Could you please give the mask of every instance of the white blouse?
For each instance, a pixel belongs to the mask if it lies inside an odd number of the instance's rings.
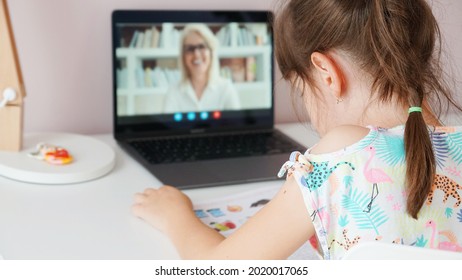
[[[189,81],[181,83],[169,89],[166,95],[164,106],[164,113],[187,112],[226,110],[237,110],[241,108],[238,94],[230,80],[220,78],[213,81],[210,81],[204,91],[202,98],[198,99],[190,82]]]

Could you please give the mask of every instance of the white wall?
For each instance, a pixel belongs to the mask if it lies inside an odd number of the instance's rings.
[[[8,0],[21,65],[27,92],[25,120],[25,132],[40,131],[65,131],[79,133],[107,133],[112,131],[112,86],[110,16],[113,9],[183,9],[205,7],[212,9],[271,9],[275,3],[271,0],[235,0],[231,1],[217,0],[171,0],[167,1],[149,0]],[[458,74],[457,79],[462,82],[462,36],[462,0],[438,0],[435,9],[452,55],[454,65]],[[280,123],[296,120],[287,94],[289,90],[286,83],[282,82],[276,86],[276,122]],[[459,83],[455,91],[460,93],[462,88]]]
[[[432,5],[434,13],[438,21],[444,42],[443,43],[443,60],[445,63],[445,69],[451,76],[454,80],[453,90],[459,104],[462,104],[462,24],[462,0],[428,0]],[[462,125],[462,114],[459,112],[454,110],[446,119],[446,124],[457,124]]]

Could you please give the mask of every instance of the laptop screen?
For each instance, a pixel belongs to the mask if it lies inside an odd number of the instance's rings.
[[[146,133],[173,134],[191,131],[217,131],[273,127],[273,55],[272,32],[269,22],[271,14],[267,11],[148,11],[126,10],[114,12],[112,18],[113,49],[114,127],[115,133]]]

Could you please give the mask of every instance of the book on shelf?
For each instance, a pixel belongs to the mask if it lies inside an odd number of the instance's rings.
[[[173,44],[172,41],[172,36],[174,29],[174,25],[171,23],[163,23],[162,26],[162,30],[160,35],[161,39],[161,43],[160,47],[163,48],[171,48]]]
[[[154,48],[158,48],[159,46],[159,40],[160,34],[156,27],[154,26],[153,25],[152,30],[151,47]]]
[[[150,67],[146,67],[144,75],[144,87],[152,87],[154,86],[152,78],[152,71]]]
[[[256,80],[256,67],[257,69],[256,61],[255,57],[247,57],[245,62],[246,64],[246,69],[245,74],[246,72],[246,76],[245,80],[248,82],[252,82]]]
[[[130,48],[134,48],[136,45],[137,40],[139,33],[139,31],[135,30],[133,34],[132,38],[128,47]]]
[[[268,38],[267,30],[265,25],[252,24],[241,26],[237,23],[229,23],[218,30],[215,35],[220,45],[225,47],[244,46],[254,46],[267,44]],[[163,23],[159,31],[159,26],[155,26],[142,30],[135,30],[131,39],[128,45],[129,48],[174,48],[180,45],[181,31],[177,29],[173,23]],[[121,42],[121,46],[125,46],[126,42]]]
[[[136,68],[135,71],[136,86],[139,88],[143,88],[145,83],[144,78],[144,72],[142,68],[140,67],[138,68]]]
[[[257,45],[265,45],[267,44],[269,39],[268,34],[267,26],[264,24],[247,24],[245,26],[248,31],[253,34],[256,46]]]
[[[224,46],[225,46],[225,38],[226,28],[221,28],[220,31],[219,29],[215,35],[219,43],[219,45]]]
[[[252,46],[259,45],[257,41],[256,35],[247,28],[246,27],[242,27],[240,30],[240,36],[242,37],[243,45],[244,46]]]
[[[179,49],[180,48],[180,44],[181,32],[179,30],[175,29],[174,28],[172,35],[172,44],[173,48]]]
[[[238,39],[239,27],[237,23],[233,22],[228,24],[227,28],[229,28],[229,33],[228,33],[230,38],[229,39],[227,42],[229,42],[229,46],[237,46],[238,44]]]
[[[145,33],[140,31],[139,33],[138,31],[138,36],[136,42],[136,48],[142,48],[143,46]]]
[[[248,25],[252,28],[250,29],[246,26],[240,26],[236,23],[230,23],[219,30],[216,34],[216,36],[221,46],[225,46],[229,47],[236,46],[246,46],[263,45],[265,42],[266,30],[264,25],[260,26]]]
[[[152,40],[152,30],[151,28],[144,30],[144,37],[143,48],[151,48]]]
[[[135,30],[128,46],[126,46],[124,42],[121,41],[121,47],[138,48],[156,48],[160,47],[160,42],[162,34],[156,27],[157,26],[153,26],[144,30]],[[164,39],[165,45],[173,45],[172,39],[173,40],[172,36],[176,36],[174,31],[172,35],[163,35]],[[168,30],[168,24],[167,27]]]

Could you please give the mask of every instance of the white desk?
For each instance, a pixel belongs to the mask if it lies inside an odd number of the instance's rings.
[[[117,161],[113,171],[100,179],[80,184],[66,185],[38,185],[18,182],[0,176],[0,253],[6,259],[150,259],[177,259],[178,255],[167,237],[132,215],[130,211],[134,194],[148,187],[159,187],[161,183],[117,146],[111,135],[97,135],[94,137],[109,144],[116,151]],[[270,185],[281,185],[281,180],[257,183],[190,190],[185,191],[193,201],[197,201]],[[298,141],[309,146],[315,143],[318,138],[309,128],[296,124],[286,124],[277,126]]]

